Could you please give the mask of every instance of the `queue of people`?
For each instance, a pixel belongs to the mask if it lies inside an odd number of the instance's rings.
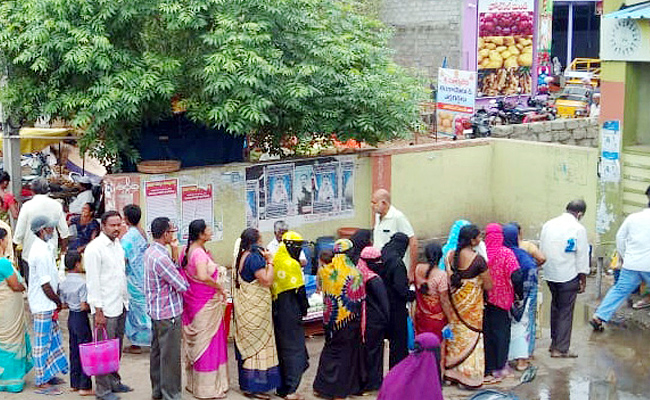
[[[250,398],[269,399],[270,392],[289,400],[303,399],[298,389],[309,363],[302,320],[309,306],[303,272],[305,261],[303,236],[278,222],[272,250],[264,247],[258,229],[245,229],[238,240],[229,288],[226,268],[215,262],[205,244],[213,239],[211,228],[201,219],[189,223],[187,246],[179,249],[178,230],[169,218],[158,217],[150,224],[151,243],[140,224],[141,210],[135,205],[104,213],[97,228],[65,256],[66,280],[60,284],[52,244],[56,229],[64,240],[68,233],[60,207],[48,204],[45,195],[19,215],[19,242],[30,236],[27,258],[32,283],[27,292],[34,323],[31,341],[19,310],[25,285],[6,253],[11,239],[8,231],[0,227],[0,286],[0,305],[17,310],[0,318],[0,339],[14,343],[12,354],[0,354],[3,369],[0,390],[22,391],[26,374],[34,366],[37,394],[60,395],[61,375],[69,373],[72,390],[104,400],[119,400],[119,393],[132,391],[117,372],[95,377],[95,388],[82,369],[77,346],[92,340],[91,328],[105,330],[107,338],[129,339],[128,352],[137,352],[143,346],[151,346],[150,361],[151,396],[155,399],[180,399],[182,394],[181,375],[186,376],[186,390],[197,398],[224,398],[229,390],[228,357],[228,295],[233,297],[233,333],[240,390]],[[412,382],[431,382],[417,378],[417,365],[429,365],[437,383],[420,398],[441,398],[440,388],[443,381],[469,389],[495,383],[530,366],[535,346],[538,270],[543,262],[553,298],[551,307],[552,357],[576,357],[569,351],[572,313],[576,294],[584,289],[586,234],[579,221],[587,208],[583,201],[571,201],[562,215],[543,225],[540,249],[522,239],[518,224],[487,224],[484,238],[480,228],[463,219],[453,224],[445,246],[433,241],[424,248],[425,263],[417,263],[417,242],[408,219],[390,203],[390,194],[382,189],[373,195],[372,206],[377,215],[374,230],[359,229],[350,239],[340,239],[318,255],[317,286],[323,297],[325,340],[312,390],[322,398],[338,399],[379,389],[379,398],[394,398],[396,384],[416,393],[419,389]],[[69,308],[70,359],[65,356],[57,315],[64,308]],[[384,378],[384,342],[389,344],[389,374]],[[410,313],[416,338],[411,350],[408,343]],[[92,224],[83,213],[77,222],[83,227]],[[37,194],[48,193],[36,185]],[[83,211],[93,211],[87,203]]]

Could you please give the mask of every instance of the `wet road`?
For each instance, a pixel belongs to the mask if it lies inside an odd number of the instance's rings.
[[[638,400],[650,398],[650,345],[648,339],[649,332],[634,328],[609,327],[604,333],[593,332],[588,322],[592,314],[591,309],[584,304],[579,297],[575,312],[572,342],[572,350],[579,354],[579,358],[572,360],[550,358],[547,350],[550,343],[550,329],[542,328],[542,337],[537,343],[536,362],[540,367],[536,379],[532,382],[521,386],[514,391],[523,400],[546,400],[550,399],[573,400]],[[548,301],[543,308],[542,326],[548,326]],[[545,300],[550,300],[548,293],[544,293]]]
[[[516,387],[513,391],[522,400],[631,400],[650,399],[650,332],[637,329],[611,328],[602,333],[593,333],[587,322],[591,314],[584,302],[587,295],[581,295],[576,309],[572,342],[572,350],[580,354],[578,359],[551,359],[547,350],[550,343],[550,333],[548,329],[548,291],[543,292],[541,336],[538,340],[535,363],[539,368],[535,381]],[[125,355],[122,361],[121,372],[125,383],[134,387],[135,391],[121,396],[125,400],[149,400],[150,396],[148,365],[149,353],[138,355]],[[315,399],[311,389],[323,341],[322,337],[307,339],[311,366],[305,375],[299,391],[308,399]],[[33,372],[28,375],[28,386],[22,394],[0,393],[0,399],[14,400],[41,399],[45,397],[33,393]],[[227,399],[246,399],[238,390],[236,366],[230,343],[230,390]],[[451,387],[444,387],[445,400],[469,399],[474,393]],[[513,388],[517,383],[518,376],[506,380],[500,385],[491,388],[505,391]],[[66,390],[64,394],[55,398],[61,400],[79,399],[79,396]],[[186,391],[182,400],[194,399]],[[356,399],[376,399],[376,394]]]

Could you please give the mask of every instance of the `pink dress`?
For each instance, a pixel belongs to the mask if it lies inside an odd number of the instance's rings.
[[[189,288],[184,294],[184,307],[182,316],[183,330],[183,352],[185,356],[185,369],[187,380],[187,389],[197,398],[207,398],[224,397],[228,387],[227,356],[227,337],[224,319],[226,304],[224,300],[218,298],[216,289],[196,279],[196,263],[212,261],[210,255],[200,248],[196,248],[190,254],[188,264],[184,267],[183,272],[189,283]],[[213,273],[212,278],[224,285],[225,274],[218,269]],[[181,251],[181,264],[184,257],[185,252]]]

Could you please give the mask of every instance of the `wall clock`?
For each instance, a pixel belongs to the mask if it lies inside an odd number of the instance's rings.
[[[635,20],[630,19],[618,19],[610,32],[609,38],[611,49],[615,55],[622,57],[628,57],[634,54],[639,50],[641,43],[641,31]]]

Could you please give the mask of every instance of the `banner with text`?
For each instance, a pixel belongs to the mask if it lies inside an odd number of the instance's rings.
[[[437,128],[438,133],[454,135],[457,130],[456,126],[462,124],[464,120],[469,119],[474,112],[477,82],[477,72],[443,68],[439,68],[436,112]]]

